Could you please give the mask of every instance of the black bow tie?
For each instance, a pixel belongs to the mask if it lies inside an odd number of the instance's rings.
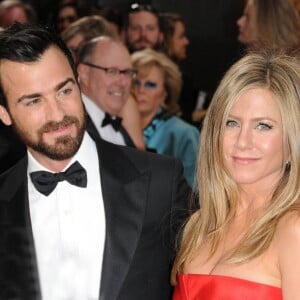
[[[105,113],[105,116],[102,122],[101,128],[102,127],[103,127],[110,124],[113,128],[116,131],[120,131],[121,126],[122,118],[118,117],[113,118],[112,116],[107,113]]]
[[[81,187],[87,187],[87,177],[86,170],[77,161],[71,165],[65,172],[53,173],[45,171],[39,171],[30,173],[31,180],[37,190],[41,193],[47,196],[54,190],[58,182],[65,180],[67,180],[70,184],[75,185]]]

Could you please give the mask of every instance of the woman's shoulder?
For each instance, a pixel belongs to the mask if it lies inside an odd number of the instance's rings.
[[[275,245],[278,250],[279,257],[282,256],[289,255],[289,252],[293,249],[298,252],[298,256],[300,252],[300,210],[294,210],[287,213],[279,220],[275,233],[274,238]]]
[[[199,131],[198,128],[181,119],[180,117],[176,116],[171,116],[171,117],[167,119],[165,123],[166,125],[170,125],[175,126],[176,130],[180,130],[181,132],[185,132],[189,131],[194,133],[198,135],[199,135]]]
[[[300,276],[300,260],[299,256],[300,250],[300,214],[299,210],[295,210],[284,215],[279,222],[277,226],[274,238],[274,245],[275,245],[278,258],[278,268],[280,271],[281,283],[283,294],[285,299],[295,299],[299,298],[300,288],[299,284]]]

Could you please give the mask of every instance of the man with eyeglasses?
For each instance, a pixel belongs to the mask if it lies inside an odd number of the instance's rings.
[[[161,29],[159,15],[157,10],[148,4],[144,4],[132,3],[126,17],[124,29],[123,33],[126,45],[131,53],[135,51],[142,50],[146,48],[151,48],[159,51],[163,41],[163,34]]]
[[[97,300],[167,300],[171,298],[171,288],[169,280],[171,265],[174,258],[176,233],[182,222],[182,212],[186,212],[188,194],[190,190],[183,178],[181,165],[174,159],[112,144],[101,139],[93,140],[86,130],[86,117],[82,101],[76,68],[70,52],[67,47],[57,35],[37,26],[17,24],[0,33],[0,118],[7,126],[11,125],[27,148],[25,156],[0,176],[0,299],[61,300]],[[85,65],[90,70],[119,76],[119,80],[127,80],[132,74],[130,65],[119,66],[119,71],[106,71]],[[113,85],[107,89],[117,100],[122,92],[121,86]],[[107,69],[110,65],[100,65],[100,61],[84,61]],[[115,102],[113,107],[119,107]]]
[[[135,77],[136,73],[132,68],[131,59],[128,51],[122,42],[111,37],[106,36],[102,36],[93,39],[84,44],[79,53],[79,59],[78,70],[83,100],[89,117],[88,124],[88,128],[95,136],[100,135],[100,137],[110,142],[121,145],[135,146],[132,139],[122,124],[122,120],[119,116],[121,111],[129,97],[132,79]]]

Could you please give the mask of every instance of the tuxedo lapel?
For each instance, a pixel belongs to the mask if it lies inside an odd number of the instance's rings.
[[[37,269],[37,264],[33,240],[33,236],[31,226],[28,199],[27,176],[27,155],[21,160],[16,165],[0,176],[0,237],[1,241],[0,272],[0,283],[5,277],[5,285],[1,287],[0,296],[1,299],[5,299],[6,293],[16,295],[20,294],[25,299],[40,299],[39,283]]]
[[[148,172],[140,173],[132,163],[127,158],[120,147],[113,147],[108,143],[102,142],[99,149],[100,163],[100,171],[103,197],[106,219],[106,237],[103,258],[102,276],[100,294],[100,299],[106,299],[115,300],[118,295],[126,276],[136,249],[142,228],[145,213],[149,176]]]

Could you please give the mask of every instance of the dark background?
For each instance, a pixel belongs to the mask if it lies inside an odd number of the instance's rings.
[[[188,38],[190,39],[190,44],[188,48],[188,59],[184,62],[183,69],[189,74],[192,79],[194,86],[198,89],[213,93],[220,79],[231,64],[239,58],[242,51],[241,45],[236,41],[238,31],[236,21],[242,13],[244,0],[153,0],[151,1],[143,0],[137,2],[151,4],[161,12],[172,11],[181,14],[185,20]],[[79,0],[81,6],[87,9],[94,5],[110,5],[118,8],[122,12],[126,12],[130,4],[136,1],[120,0]],[[36,8],[42,21],[46,21],[51,11],[55,6],[55,1],[51,0],[27,0],[27,2]]]

